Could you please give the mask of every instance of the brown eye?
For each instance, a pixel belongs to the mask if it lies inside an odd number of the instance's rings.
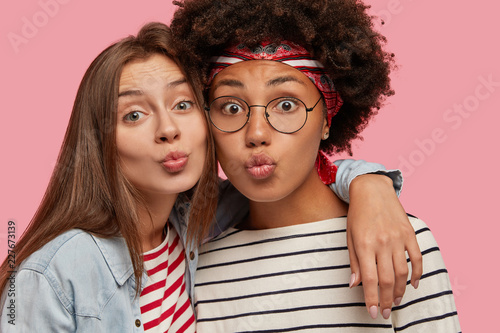
[[[281,109],[284,111],[288,111],[292,109],[292,104],[290,102],[286,101],[286,102],[281,103]]]
[[[295,101],[292,99],[286,99],[279,101],[276,105],[276,107],[277,111],[284,112],[282,113],[292,112],[296,110],[299,106],[299,103]]]
[[[243,110],[239,105],[235,104],[226,104],[223,109],[225,114],[234,115],[235,115],[243,111]]]
[[[231,116],[241,116],[247,114],[248,110],[244,101],[236,97],[230,96],[223,96],[217,98],[213,100],[210,106],[210,110],[212,110],[212,114],[217,114],[230,117]]]

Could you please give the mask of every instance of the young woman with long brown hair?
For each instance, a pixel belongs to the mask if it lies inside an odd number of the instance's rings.
[[[1,276],[2,290],[8,277],[5,272],[15,270],[16,310],[15,326],[9,324],[2,308],[1,331],[13,330],[34,332],[125,332],[153,328],[194,331],[194,318],[186,288],[183,237],[179,210],[189,201],[199,209],[192,211],[199,216],[213,216],[218,197],[203,195],[207,188],[213,188],[217,183],[213,150],[205,118],[189,82],[169,52],[171,42],[168,28],[161,24],[151,24],[144,27],[136,37],[128,37],[107,48],[91,64],[80,85],[58,161],[42,202],[31,223],[15,249],[17,267],[9,270],[3,262]],[[197,183],[199,191],[189,192]]]
[[[218,180],[213,146],[205,117],[200,107],[202,99],[192,87],[193,81],[183,73],[171,51],[171,32],[164,24],[155,23],[144,26],[137,36],[125,38],[106,49],[91,64],[80,85],[57,164],[39,209],[16,247],[16,266],[10,269],[8,259],[3,262],[0,277],[2,293],[2,314],[0,325],[2,331],[74,332],[179,331],[194,331],[194,315],[188,296],[192,293],[198,251],[187,240],[187,221],[202,228],[193,228],[192,238],[215,228],[206,222],[215,216],[220,228],[240,221],[248,210],[247,203],[227,182],[222,185],[218,213],[214,214],[218,198]],[[347,188],[357,170],[353,170],[353,161],[340,162],[338,184]],[[6,307],[13,299],[16,307],[16,315],[10,323]],[[15,297],[10,297],[9,286],[11,282],[15,285]],[[375,172],[379,165],[366,169]],[[394,194],[391,181],[387,187]]]

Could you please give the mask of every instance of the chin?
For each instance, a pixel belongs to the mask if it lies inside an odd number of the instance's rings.
[[[267,187],[263,184],[258,184],[251,186],[243,186],[239,187],[235,185],[235,186],[245,197],[254,202],[265,203],[269,203],[278,201],[287,197],[289,193],[285,193],[285,192],[281,190],[279,191],[271,187]]]
[[[178,181],[170,182],[170,183],[167,190],[168,192],[177,193],[181,193],[187,191],[191,189],[197,184],[198,180],[199,179],[189,179],[191,180],[182,181]]]
[[[154,184],[147,184],[149,185],[142,184],[142,186],[136,186],[141,192],[152,193],[150,194],[167,195],[178,194],[189,190],[193,188],[198,182],[198,178],[190,177],[180,177],[176,179],[169,178],[163,181],[159,181]]]

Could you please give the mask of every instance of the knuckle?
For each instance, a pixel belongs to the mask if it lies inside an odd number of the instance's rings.
[[[382,234],[377,237],[377,244],[380,246],[386,247],[392,243],[392,236],[388,234]]]
[[[380,302],[380,308],[383,309],[392,309],[392,300],[385,301],[385,300]]]
[[[373,239],[363,238],[359,239],[355,239],[353,244],[355,247],[355,248],[363,250],[367,250],[373,247],[374,244]]]
[[[376,285],[378,282],[378,280],[376,276],[370,275],[365,275],[367,276],[363,276],[362,279],[364,285]]]
[[[392,305],[393,297],[393,293],[392,289],[390,290],[385,291],[387,292],[380,293],[380,299],[379,301],[381,306],[385,307],[384,308],[388,306],[386,305]],[[386,306],[383,305],[385,304]]]
[[[381,295],[380,304],[381,308],[391,308],[393,300],[392,295],[393,294],[388,294],[384,295]]]
[[[397,279],[404,279],[408,276],[408,272],[409,272],[408,268],[406,265],[402,267],[396,267],[395,270],[395,275]]]
[[[393,295],[394,298],[401,297],[403,296],[406,290],[406,283],[405,285],[397,286],[394,288]]]
[[[408,271],[405,272],[397,273],[396,274],[396,280],[402,281],[406,281],[408,276]]]
[[[408,238],[408,232],[405,230],[386,230],[385,232],[381,233],[376,237],[377,243],[377,245],[388,246],[389,246],[395,243],[400,243],[404,240]]]
[[[403,232],[409,236],[413,236],[415,235],[415,231],[410,223],[406,223],[408,224],[403,224],[403,229],[402,227]]]
[[[419,253],[417,254],[411,258],[411,261],[413,265],[417,265],[421,266],[423,261],[423,259],[421,253]]]
[[[390,288],[392,289],[394,285],[394,279],[392,278],[384,278],[386,277],[379,279],[379,286],[382,288]]]
[[[378,305],[379,301],[377,296],[374,296],[366,294],[365,297],[365,303],[369,306],[374,305]]]

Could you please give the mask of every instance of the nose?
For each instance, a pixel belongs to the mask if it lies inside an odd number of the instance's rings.
[[[181,133],[178,125],[175,120],[167,111],[162,111],[164,112],[159,112],[157,130],[156,128],[155,141],[158,143],[166,143],[164,142],[172,143],[179,138]]]
[[[247,147],[256,147],[264,145],[269,145],[271,142],[271,128],[265,116],[265,107],[258,105],[260,106],[251,106],[252,110],[251,109],[250,117],[247,124],[244,129],[246,130],[245,137]]]

